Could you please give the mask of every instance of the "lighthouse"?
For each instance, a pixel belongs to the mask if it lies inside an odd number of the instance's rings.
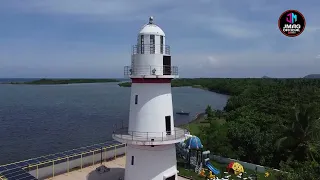
[[[150,17],[148,23],[144,25],[138,34],[136,45],[132,46],[131,66],[125,66],[124,71],[125,76],[130,77],[132,82],[131,89],[129,120],[128,127],[115,130],[113,134],[113,138],[118,141],[127,144],[125,175],[125,180],[177,180],[177,168],[175,144],[185,140],[186,134],[185,130],[174,126],[171,86],[171,80],[178,77],[178,67],[171,65],[170,46],[166,45],[166,39],[165,34],[161,28],[154,23],[153,17]]]

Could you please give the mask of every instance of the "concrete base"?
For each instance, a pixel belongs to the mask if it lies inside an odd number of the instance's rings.
[[[53,178],[47,178],[47,180],[53,180],[51,179],[58,180],[119,180],[119,177],[123,178],[124,176],[125,168],[124,170],[126,155],[115,160],[105,162],[102,164],[111,169],[109,170],[111,171],[101,174],[98,173],[94,170],[101,165],[99,164],[95,165],[84,168],[82,170],[78,170],[63,174],[56,176]],[[188,179],[178,176],[178,180],[188,180]]]
[[[173,176],[177,174],[177,166],[175,144],[165,145],[150,147],[152,146],[141,146],[129,145],[127,146],[126,161],[127,163],[125,169],[125,180],[163,180],[169,177]],[[177,177],[174,178],[177,180]]]

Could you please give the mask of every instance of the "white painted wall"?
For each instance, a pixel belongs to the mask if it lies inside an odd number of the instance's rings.
[[[143,132],[150,132],[148,136],[158,137],[162,137],[162,133],[166,131],[165,120],[165,116],[171,116],[171,130],[174,135],[174,127],[173,108],[172,104],[171,83],[132,83],[131,90],[130,108],[129,123],[129,131]],[[135,104],[135,95],[138,95],[138,104]],[[137,133],[142,136],[147,136],[147,133]],[[165,132],[163,134],[165,137]]]
[[[151,70],[156,69],[155,75],[163,75],[163,55],[161,54],[136,54],[132,55],[132,66],[133,74],[131,75],[151,75]]]
[[[171,144],[172,145],[153,146],[155,147],[147,146],[140,146],[128,145],[126,160],[125,176],[125,180],[165,180],[164,176],[169,177],[177,174],[176,158],[176,154],[175,145]],[[134,163],[135,164],[131,165],[132,156],[134,156]],[[175,179],[177,180],[177,175]]]

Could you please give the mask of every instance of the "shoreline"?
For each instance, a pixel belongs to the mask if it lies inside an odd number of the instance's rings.
[[[186,124],[188,124],[196,122],[202,119],[206,114],[205,112],[201,112],[203,113],[198,113],[191,121]]]
[[[9,82],[4,82],[0,84],[4,84],[21,85],[56,85],[75,84],[80,84],[97,83],[106,83],[117,82],[119,83],[120,81],[116,79],[101,78],[93,79],[88,78],[68,79],[49,79],[43,78],[37,80],[22,82],[13,82],[15,81]]]
[[[195,122],[200,122],[201,119],[205,117],[204,116],[207,114],[204,112],[200,113],[199,113],[195,115],[192,119],[193,120],[188,121],[190,122],[184,123],[182,124],[177,127],[186,128],[184,127],[190,124],[197,123]]]

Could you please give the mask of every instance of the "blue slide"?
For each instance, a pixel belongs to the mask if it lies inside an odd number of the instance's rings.
[[[214,167],[213,166],[208,160],[205,164],[208,168],[211,172],[212,170],[212,173],[216,175],[220,174],[220,171]]]

